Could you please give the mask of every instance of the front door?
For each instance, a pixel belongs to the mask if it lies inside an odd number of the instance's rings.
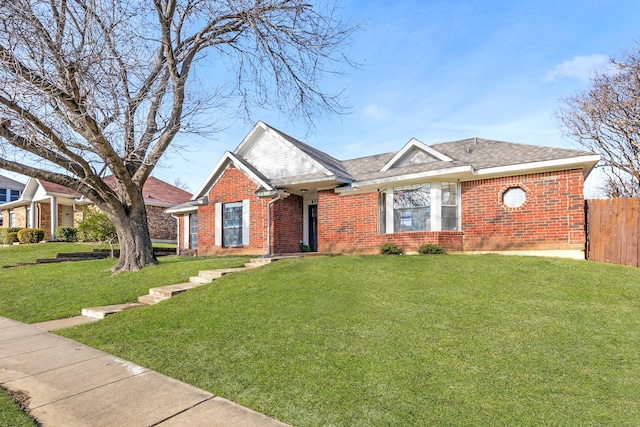
[[[316,252],[317,250],[318,237],[317,236],[318,225],[317,220],[317,205],[309,205],[309,212],[308,210],[309,218],[309,228],[308,232],[309,238],[309,244],[311,251]]]

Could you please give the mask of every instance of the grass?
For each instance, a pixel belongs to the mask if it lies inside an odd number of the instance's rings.
[[[184,282],[200,270],[241,266],[247,259],[246,257],[192,258],[169,256],[158,258],[158,265],[146,268],[137,273],[122,273],[114,276],[110,272],[116,261],[112,259],[46,264],[1,269],[2,279],[0,283],[0,315],[15,319],[27,323],[31,323],[80,315],[82,308],[132,302],[137,301],[138,296],[148,294],[148,288]],[[12,264],[31,261],[40,258],[54,257],[57,252],[68,252],[83,245],[59,243],[48,243],[40,245],[24,245],[0,248],[0,257],[3,263]]]
[[[160,304],[112,316],[100,322],[61,331],[63,335],[133,361],[297,426],[511,425],[637,425],[640,418],[640,269],[560,259],[453,255],[447,256],[359,257],[331,257],[284,260],[262,268],[218,279],[213,285],[196,289]]]
[[[13,427],[33,427],[37,425],[29,416],[22,412],[19,406],[6,391],[0,389],[0,426]]]
[[[92,251],[95,248],[105,248],[104,245],[69,243],[43,243],[41,244],[18,245],[12,246],[0,246],[0,267],[9,266],[19,263],[25,263],[34,262],[38,259],[49,258],[55,258],[57,253],[86,252]],[[7,270],[0,270],[4,272]]]

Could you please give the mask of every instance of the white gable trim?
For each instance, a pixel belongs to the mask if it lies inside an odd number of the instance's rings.
[[[235,155],[242,158],[246,158],[248,153],[253,149],[255,144],[259,141],[262,136],[266,133],[299,154],[315,167],[328,176],[335,176],[335,174],[327,168],[324,165],[290,142],[279,133],[260,120],[252,129],[249,133],[238,146],[234,152]]]
[[[393,158],[386,163],[380,171],[383,172],[391,168],[403,158],[406,153],[415,148],[423,151],[437,159],[441,161],[449,162],[454,160],[449,157],[428,146],[420,141],[414,138],[412,138]]]
[[[245,166],[243,162],[238,159],[235,154],[228,151],[227,150],[213,169],[199,189],[194,194],[191,200],[195,200],[206,196],[215,183],[220,177],[229,165],[232,164],[246,175],[257,184],[267,190],[273,190],[272,186],[265,181]]]

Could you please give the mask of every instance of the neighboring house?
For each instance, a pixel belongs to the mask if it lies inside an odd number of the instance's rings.
[[[299,252],[301,243],[320,253],[377,253],[383,243],[395,243],[407,252],[414,252],[426,242],[442,245],[447,251],[478,252],[482,251],[543,253],[561,256],[584,257],[585,240],[583,186],[584,180],[599,160],[598,154],[576,150],[520,144],[476,138],[429,145],[412,138],[400,151],[340,161],[259,121],[232,154],[225,153],[190,201],[166,211],[178,216],[178,241],[181,249],[197,249],[199,255],[246,253],[268,255]]]
[[[55,229],[59,226],[73,227],[83,219],[84,208],[93,203],[75,191],[66,187],[30,177],[21,196],[18,200],[0,204],[0,213],[4,219],[4,227],[18,227],[41,228],[45,231],[45,240],[55,240]],[[147,212],[150,235],[153,241],[176,242],[176,219],[164,211],[169,207],[186,201],[191,198],[191,194],[152,176],[147,179],[143,187],[143,191]],[[109,185],[113,187],[115,181],[111,175],[103,180]]]
[[[26,185],[19,182],[4,176],[0,175],[0,205],[4,203],[14,201],[19,199],[25,186]],[[4,216],[0,215],[0,228],[3,224],[3,217]],[[9,220],[7,218],[7,223]]]

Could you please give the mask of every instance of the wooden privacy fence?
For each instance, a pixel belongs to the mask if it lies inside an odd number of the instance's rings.
[[[585,205],[587,230],[586,259],[593,261],[604,262],[639,267],[640,263],[640,245],[638,244],[640,228],[640,198],[625,198],[623,199],[597,199],[587,200]]]

